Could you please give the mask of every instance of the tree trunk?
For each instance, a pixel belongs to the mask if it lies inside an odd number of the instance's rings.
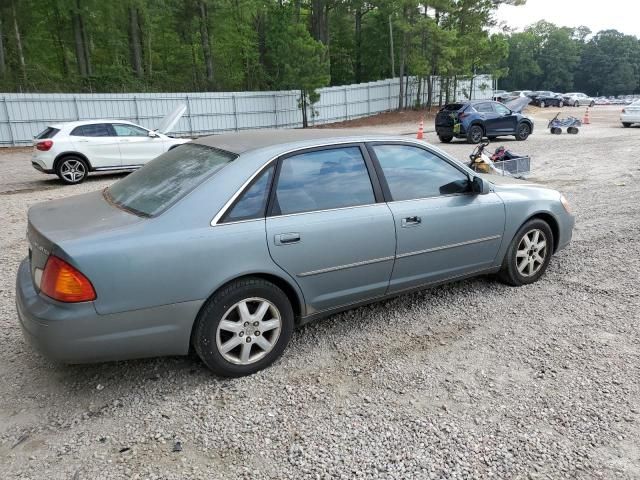
[[[139,20],[139,13],[137,7],[133,5],[129,5],[129,42],[130,48],[131,66],[134,73],[138,78],[142,78],[144,74],[142,53],[141,34]]]
[[[84,53],[84,57],[87,75],[90,76],[92,75],[92,68],[90,56],[90,49],[88,36],[84,18],[80,10],[80,0],[78,0],[78,4],[79,24],[81,35],[82,42],[82,46]]]
[[[69,62],[67,56],[65,47],[64,42],[61,36],[59,28],[56,27],[54,35],[55,43],[57,44],[58,50],[60,56],[62,71],[64,76],[67,77],[70,72]],[[55,24],[60,26],[64,24],[63,23],[60,12],[57,2],[53,2],[53,17]]]
[[[14,1],[11,2],[13,21],[14,31],[16,44],[16,48],[20,69],[22,74],[24,74],[26,65],[22,45],[22,41],[18,23],[17,14]]]
[[[206,77],[209,88],[213,88],[214,76],[214,68],[209,36],[209,28],[207,6],[205,1],[201,0],[199,3],[200,25],[200,32],[201,44],[206,70]]]
[[[303,128],[308,128],[307,107],[307,94],[305,90],[301,90],[300,104],[301,106],[302,112]]]
[[[83,47],[82,31],[80,25],[80,14],[77,12],[71,12],[72,18],[74,37],[74,44],[78,68],[78,72],[81,77],[87,77],[87,72],[85,56],[85,51]]]
[[[450,77],[447,77],[445,83],[445,100],[444,98],[445,104],[449,104],[450,96]]]
[[[328,7],[327,0],[312,0],[311,5],[311,32],[312,36],[315,40],[319,41],[325,45],[328,45],[329,41],[328,28]]]
[[[6,65],[5,54],[3,36],[2,24],[2,20],[0,18],[0,77],[4,77],[6,73]]]
[[[433,101],[433,76],[429,75],[427,79],[427,99],[426,104],[429,112],[431,112],[431,109]]]
[[[361,7],[358,7],[355,12],[355,50],[354,71],[355,83],[362,83],[362,51],[361,53],[362,45],[362,19],[363,15]]]

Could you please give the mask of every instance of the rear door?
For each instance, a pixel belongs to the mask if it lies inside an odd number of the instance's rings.
[[[92,168],[119,168],[121,165],[121,158],[119,144],[119,140],[110,124],[106,123],[85,124],[74,128],[70,133],[70,138],[76,150],[84,155],[88,158]]]
[[[478,112],[481,119],[483,120],[486,131],[486,135],[489,136],[493,135],[499,132],[499,119],[498,115],[494,109],[491,102],[487,102],[474,105],[474,109]]]
[[[387,289],[393,266],[396,242],[393,216],[385,203],[364,146],[357,143],[296,152],[279,160],[266,223],[267,240],[272,259],[296,280],[304,294],[309,313],[330,309],[383,295]]]
[[[394,218],[397,240],[396,259],[388,292],[397,292],[486,270],[493,264],[502,240],[505,222],[504,202],[494,193],[483,195],[472,193],[467,173],[447,160],[420,146],[397,143],[377,143],[369,146],[383,189]]]
[[[164,142],[159,136],[149,137],[149,131],[141,127],[135,125],[114,123],[112,126],[118,138],[123,167],[143,165],[164,152],[165,148]]]

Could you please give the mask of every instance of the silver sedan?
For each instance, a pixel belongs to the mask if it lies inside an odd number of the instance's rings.
[[[187,354],[192,346],[207,366],[222,376],[248,375],[270,365],[284,352],[295,326],[344,310],[426,287],[483,274],[496,274],[501,281],[514,286],[531,284],[542,277],[554,253],[570,243],[574,221],[566,200],[559,192],[539,185],[496,177],[482,177],[435,147],[403,137],[342,137],[328,130],[251,132],[208,137],[175,148],[105,190],[32,206],[28,215],[29,256],[22,262],[17,275],[17,309],[25,337],[50,359],[72,363]]]

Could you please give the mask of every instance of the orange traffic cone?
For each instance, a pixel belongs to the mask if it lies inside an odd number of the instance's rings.
[[[424,121],[423,118],[420,122],[416,139],[422,140],[424,137]]]
[[[590,118],[589,107],[587,107],[586,110],[585,114],[582,121],[582,124],[586,124],[584,125],[590,124]]]

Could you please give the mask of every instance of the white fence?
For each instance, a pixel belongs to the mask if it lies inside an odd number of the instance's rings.
[[[171,133],[177,136],[195,136],[248,129],[269,128],[298,128],[302,126],[302,116],[298,103],[300,92],[296,90],[271,92],[160,93],[118,94],[0,94],[0,146],[31,145],[33,136],[51,124],[75,120],[108,119],[128,120],[154,129],[164,115],[181,103],[187,105],[187,111]],[[308,113],[310,126],[358,118],[398,108],[400,78],[381,81],[319,89],[320,99]],[[422,81],[420,98],[418,99],[418,80],[409,76],[405,105],[425,105],[427,96],[426,79]],[[473,79],[473,99],[490,98],[492,81],[490,76],[478,76]],[[457,99],[469,98],[471,80],[457,82],[456,95]],[[434,81],[433,103],[438,103],[440,82]],[[454,100],[451,90],[450,100]]]

